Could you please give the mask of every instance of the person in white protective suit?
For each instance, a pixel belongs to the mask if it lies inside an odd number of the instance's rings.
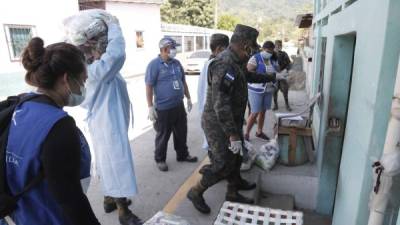
[[[205,62],[203,69],[202,69],[199,77],[198,86],[198,109],[200,114],[202,114],[204,110],[204,106],[206,102],[207,89],[208,85],[208,68],[210,64],[219,53],[223,51],[228,47],[229,43],[229,38],[226,34],[216,33],[211,36],[210,41],[210,48],[212,52],[209,60]],[[206,138],[204,137],[203,145],[202,148],[208,150],[208,144]],[[208,151],[209,157],[211,157],[211,153],[212,152]]]
[[[104,211],[108,213],[118,209],[120,225],[131,225],[142,224],[141,220],[129,210],[128,206],[131,202],[126,198],[137,195],[137,188],[131,149],[128,137],[128,131],[131,115],[133,120],[133,113],[131,114],[131,104],[129,98],[126,83],[119,72],[124,64],[125,58],[125,42],[117,18],[110,16],[102,18],[107,26],[108,30],[108,43],[104,53],[94,47],[96,41],[90,40],[86,43],[86,49],[82,46],[86,56],[92,55],[94,61],[88,65],[88,79],[86,83],[87,93],[87,97],[81,106],[88,110],[87,121],[95,154],[97,170],[100,176],[104,196]],[[92,45],[95,50],[88,54],[88,47]]]

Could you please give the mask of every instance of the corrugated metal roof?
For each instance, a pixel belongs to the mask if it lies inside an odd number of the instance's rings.
[[[94,2],[118,2],[131,3],[135,3],[152,4],[162,4],[164,0],[79,0],[79,3]]]
[[[301,14],[297,15],[295,22],[295,25],[300,28],[309,28],[312,24],[313,16],[310,12],[309,14]]]

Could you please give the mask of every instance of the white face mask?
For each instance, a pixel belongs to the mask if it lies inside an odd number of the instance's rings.
[[[264,51],[263,51],[260,53],[263,58],[266,59],[270,59],[272,55],[271,53]]]
[[[84,100],[86,95],[86,89],[84,85],[80,85],[79,82],[74,79],[74,81],[78,83],[80,87],[80,93],[82,94],[76,94],[71,91],[71,89],[70,88],[70,93],[68,97],[68,101],[67,106],[73,107],[76,106],[80,105]]]
[[[176,57],[177,51],[176,49],[170,49],[168,56],[168,57],[172,59]]]

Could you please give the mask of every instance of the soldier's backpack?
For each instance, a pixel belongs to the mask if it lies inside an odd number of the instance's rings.
[[[16,209],[18,200],[24,193],[28,191],[37,184],[43,179],[43,175],[41,172],[37,177],[33,178],[23,190],[13,197],[8,187],[6,177],[6,149],[8,138],[9,130],[14,111],[17,106],[38,96],[39,95],[21,95],[19,96],[10,96],[5,100],[0,102],[0,219],[1,219],[9,215]]]

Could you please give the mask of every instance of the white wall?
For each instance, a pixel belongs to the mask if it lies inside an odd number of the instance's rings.
[[[60,41],[62,37],[62,20],[68,16],[77,13],[79,9],[78,0],[66,0],[61,1],[55,0],[8,0],[1,2],[0,13],[0,69],[1,67],[0,74],[5,73],[11,73],[24,71],[24,70],[20,62],[11,62],[6,39],[4,24],[32,25],[36,26],[36,34],[44,40],[46,45]]]
[[[132,3],[110,2],[106,2],[106,10],[118,17],[122,28],[126,43],[126,52],[127,56],[125,64],[121,72],[123,76],[129,76],[144,73],[147,66],[150,61],[157,56],[159,52],[158,43],[161,37],[160,5],[154,4],[140,4]],[[144,49],[136,49],[136,31],[144,31]]]

